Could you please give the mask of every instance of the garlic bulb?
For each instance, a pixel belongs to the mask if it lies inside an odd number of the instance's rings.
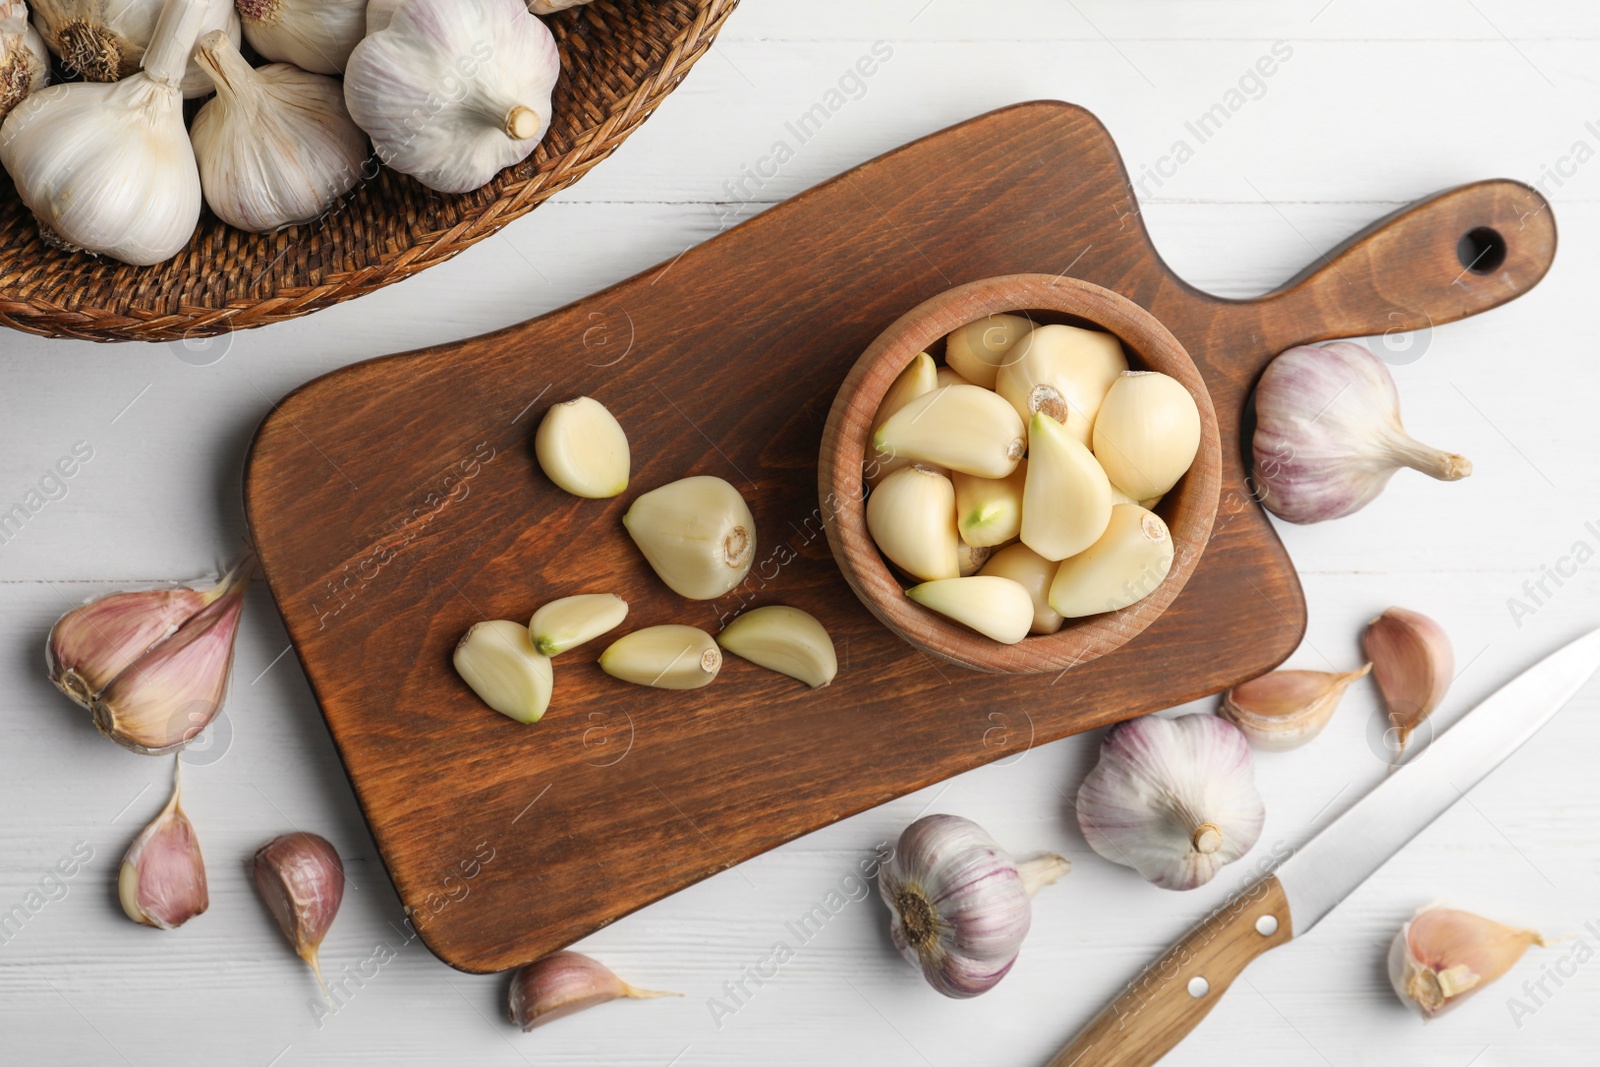
[[[610,631],[623,622],[628,612],[628,603],[614,594],[582,594],[558,599],[539,608],[531,618],[528,629],[534,647],[544,656],[555,656]]]
[[[632,632],[612,643],[599,658],[599,665],[606,673],[620,680],[651,687],[676,690],[696,689],[707,685],[716,678],[722,664],[721,650],[709,635],[696,627],[681,625],[657,625]]]
[[[1004,577],[1016,582],[1026,590],[1033,604],[1033,620],[1029,631],[1034,634],[1050,634],[1061,629],[1065,619],[1049,605],[1049,589],[1059,566],[1057,562],[1046,559],[1020,542],[1001,549],[989,558],[979,570],[979,575]]]
[[[592,0],[529,0],[528,9],[535,14],[546,15],[552,14],[588,3]]]
[[[50,60],[42,38],[29,21],[27,4],[20,0],[0,0],[0,120],[30,93],[42,88],[49,82]]]
[[[1305,744],[1321,733],[1350,684],[1367,675],[1373,666],[1369,663],[1357,670],[1349,672],[1327,672],[1304,670],[1276,670],[1236,686],[1225,692],[1219,714],[1239,728],[1254,747],[1271,751],[1289,750]]]
[[[1406,466],[1447,482],[1470,476],[1472,465],[1465,457],[1433,449],[1408,436],[1401,423],[1397,388],[1385,364],[1365,348],[1347,341],[1291,348],[1274,359],[1263,374],[1255,395],[1257,424],[1253,439],[1255,483],[1263,504],[1277,516],[1291,523],[1307,524],[1345,516],[1363,508],[1381,492],[1395,471]]]
[[[590,397],[581,396],[552,406],[541,421],[535,436],[535,454],[541,468],[556,485],[575,496],[593,499],[616,497],[627,488],[631,465],[631,452],[626,434],[616,419],[604,405]]]
[[[1106,736],[1098,762],[1080,788],[1076,805],[1079,824],[1089,845],[1104,858],[1132,868],[1161,889],[1187,890],[1209,882],[1223,866],[1240,858],[1253,847],[1264,825],[1265,807],[1254,782],[1250,748],[1241,732],[1224,720],[1202,713],[1175,718],[1145,717],[1115,725]]]
[[[994,389],[1014,407],[1025,423],[1039,411],[1064,424],[1085,447],[1091,443],[1093,426],[1103,400],[1119,376],[1129,371],[1126,356],[1116,335],[1100,331],[1055,324],[1038,327],[1020,340],[998,372]]]
[[[164,930],[174,929],[207,910],[209,903],[205,867],[193,825],[181,809],[181,756],[176,762],[172,796],[157,818],[139,834],[125,855],[118,876],[118,899],[130,920]]]
[[[550,95],[559,74],[559,58],[552,34],[519,0],[481,0],[467,5],[457,0],[409,0],[395,11],[388,26],[366,37],[352,52],[345,73],[345,94],[351,115],[372,138],[380,160],[441,192],[462,193],[482,187],[504,168],[520,162],[531,154],[551,122]]]
[[[132,265],[151,265],[173,257],[189,242],[200,216],[202,186],[184,122],[179,82],[192,47],[209,12],[208,0],[171,0],[163,10],[144,59],[145,69],[114,83],[79,82],[54,85],[29,95],[0,125],[0,159],[47,238],[70,248],[107,255]]]
[[[1445,1013],[1510,970],[1531,945],[1547,946],[1547,942],[1535,931],[1512,928],[1467,912],[1435,906],[1421,910],[1401,928],[1391,944],[1387,967],[1392,986],[1401,1000],[1429,1019]]]
[[[1021,541],[1046,559],[1062,560],[1088,549],[1105,533],[1113,514],[1108,476],[1094,455],[1059,421],[1038,412],[1030,424],[1030,451],[1024,491],[1020,531]]]
[[[815,617],[800,609],[781,605],[769,605],[744,612],[727,625],[716,637],[717,644],[727,651],[769,670],[794,678],[813,688],[825,687],[835,678],[838,668],[835,650],[829,634]]]
[[[747,577],[756,549],[756,523],[740,493],[725,480],[710,476],[696,476],[675,481],[639,496],[622,518],[625,528],[659,577],[678,594],[692,600],[711,600],[728,593]]]
[[[917,397],[889,416],[874,434],[873,443],[878,452],[932,464],[984,478],[1002,478],[1012,473],[1026,450],[1021,420],[1006,402],[991,391],[972,385],[956,385],[934,389]]]
[[[972,547],[992,547],[1015,539],[1020,535],[1027,462],[1024,458],[1010,475],[1000,479],[979,478],[958,472],[953,473],[951,478],[954,488],[958,532],[963,542]]]
[[[386,28],[392,20],[394,13],[406,0],[368,0],[365,10],[366,34],[370,35]]]
[[[890,473],[868,496],[865,513],[867,527],[875,544],[892,563],[913,577],[923,581],[957,577],[959,573],[958,544],[954,490],[950,478],[919,463]]]
[[[345,111],[342,89],[338,81],[281,62],[253,69],[226,36],[215,31],[200,40],[196,57],[216,85],[216,96],[198,111],[190,131],[206,202],[223,222],[250,232],[268,232],[316,219],[359,181],[366,154],[366,137]]]
[[[453,655],[453,664],[457,672],[481,700],[494,710],[518,722],[533,723],[542,718],[550,703],[553,687],[553,672],[550,659],[535,648],[531,640],[529,627],[506,620],[486,620],[473,625],[459,641]]]
[[[306,71],[326,75],[336,75],[345,71],[352,51],[367,32],[366,10],[367,0],[236,0],[243,27],[244,37],[261,56],[272,61],[290,63]],[[441,84],[439,92],[448,92],[449,88]]]
[[[1113,505],[1105,532],[1087,549],[1062,561],[1053,579],[1049,595],[1051,608],[1066,619],[1124,609],[1154,592],[1166,578],[1174,559],[1174,546],[1166,524],[1159,516],[1134,504]]]
[[[1027,636],[1034,619],[1034,606],[1028,591],[1020,584],[1007,578],[993,575],[974,575],[925,582],[906,590],[906,595],[915,602],[966,626],[1000,643],[1012,645]]]
[[[638,989],[623,981],[608,968],[589,957],[570,951],[560,951],[519,969],[513,976],[508,998],[509,1019],[526,1032],[555,1020],[616,999],[648,999],[682,994]]]
[[[89,82],[115,82],[138,71],[164,7],[165,0],[32,0],[41,36],[67,69],[78,73]],[[206,0],[209,6],[207,17],[200,23],[199,34],[219,30],[227,34],[236,46],[241,40],[241,22],[232,0]],[[180,82],[185,99],[199,97],[213,91],[210,77],[188,57]]]
[[[971,998],[995,986],[1010,970],[1031,924],[1031,899],[1041,887],[1054,883],[1071,869],[1065,857],[1048,853],[1018,864],[979,825],[958,816],[935,814],[918,819],[902,832],[893,855],[878,871],[880,895],[891,910],[891,939],[907,961],[920,968],[933,989],[951,998]]]
[[[1093,452],[1112,482],[1137,500],[1159,497],[1171,489],[1192,464],[1199,448],[1201,425],[1197,405],[1187,389],[1175,379],[1157,372],[1126,371],[1112,384],[1093,423]]]
[[[342,860],[332,844],[317,834],[297,831],[274,838],[255,852],[252,865],[253,881],[266,906],[297,953],[310,967],[326,994],[327,987],[321,975],[318,954],[320,946],[340,907],[346,882]]]
[[[1369,660],[1391,724],[1396,733],[1396,760],[1402,755],[1414,729],[1432,714],[1442,700],[1454,676],[1453,645],[1437,622],[1420,613],[1392,606],[1369,623],[1362,639],[1363,649]]]

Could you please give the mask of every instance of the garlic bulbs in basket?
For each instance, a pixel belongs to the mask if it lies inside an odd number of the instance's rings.
[[[268,60],[291,63],[307,71],[327,75],[338,74],[345,70],[351,52],[367,32],[366,0],[237,0],[245,37],[256,51]]]
[[[32,92],[45,87],[49,78],[49,57],[41,37],[29,22],[27,5],[21,0],[0,0],[0,119],[4,118],[12,109]]]
[[[440,192],[463,193],[482,187],[504,168],[520,162],[530,155],[551,124],[550,96],[561,67],[551,32],[517,0],[484,0],[466,5],[457,0],[409,0],[395,10],[387,27],[363,39],[350,56],[345,79],[346,102],[353,118],[371,137],[380,160]]]
[[[357,183],[366,154],[366,138],[346,112],[341,85],[334,79],[305,71],[284,62],[253,69],[222,32],[212,32],[201,40],[196,55],[216,85],[217,95],[203,106],[195,118],[190,133],[206,201],[222,221],[247,231],[266,232],[314,219]]]
[[[72,248],[102,254],[137,266],[158,263],[175,255],[188,243],[200,216],[202,186],[182,114],[181,76],[201,27],[210,14],[208,0],[168,0],[144,58],[145,70],[113,83],[80,82],[51,86],[32,94],[9,115],[0,129],[0,159],[47,238]]]
[[[80,73],[86,81],[115,82],[136,72],[153,37],[165,0],[33,0],[38,26],[46,43],[69,70]],[[224,30],[236,45],[241,39],[241,23],[232,0],[207,0],[209,12],[200,25],[201,34],[214,30]],[[201,97],[211,91],[211,81],[191,60],[186,66],[181,82],[185,98]]]

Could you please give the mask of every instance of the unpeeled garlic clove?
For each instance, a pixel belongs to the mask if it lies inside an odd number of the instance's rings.
[[[1509,927],[1464,911],[1435,906],[1421,910],[1401,929],[1392,942],[1388,959],[1389,978],[1398,997],[1428,1019],[1441,1015],[1506,973],[1523,955],[1530,945],[1546,946],[1547,942],[1537,932]]]
[[[1113,505],[1105,532],[1087,549],[1062,561],[1053,579],[1049,595],[1051,608],[1067,619],[1124,609],[1154,592],[1166,578],[1174,559],[1174,546],[1166,524],[1159,516],[1135,504]]]
[[[1006,362],[1013,347],[1033,329],[1033,323],[1025,317],[1007,314],[994,314],[958,328],[947,337],[945,358],[950,368],[968,382],[987,389],[995,389],[999,367]]]
[[[342,860],[330,842],[316,834],[296,831],[275,837],[255,853],[252,865],[253,881],[266,906],[299,956],[309,965],[326,995],[327,987],[321,975],[318,954],[320,946],[338,911],[346,884]]]
[[[49,631],[46,654],[50,680],[71,699],[88,709],[94,696],[114,678],[224,592],[232,575],[207,592],[189,588],[158,589],[116,594],[93,601],[62,616]]]
[[[875,544],[892,563],[915,578],[923,581],[957,577],[959,573],[958,536],[955,521],[955,496],[951,479],[919,463],[890,473],[868,497],[865,511],[868,530]]]
[[[610,676],[635,684],[673,690],[696,689],[709,684],[718,675],[722,662],[721,653],[715,641],[704,630],[684,625],[657,625],[632,632],[612,643],[599,658],[599,666]]]
[[[193,740],[221,711],[230,677],[238,624],[250,575],[248,563],[232,571],[217,588],[206,594],[212,601],[114,677],[89,703],[97,729],[123,746],[142,753],[156,755],[177,750]]]
[[[992,392],[974,385],[956,385],[937,388],[916,398],[888,418],[875,434],[873,444],[879,453],[905,457],[986,478],[1003,478],[1014,470],[1026,450],[1021,420],[1006,402]]]
[[[639,496],[623,517],[624,526],[658,576],[678,594],[692,600],[713,600],[735,588],[747,575],[757,549],[755,519],[739,492],[725,480],[711,476],[695,476],[670,483]]]
[[[1159,497],[1171,489],[1192,464],[1199,448],[1201,425],[1197,404],[1184,385],[1167,375],[1149,371],[1126,371],[1111,385],[1094,422],[1093,451],[1113,483],[1138,500]]]
[[[513,975],[508,998],[509,1019],[526,1032],[555,1020],[616,999],[644,999],[682,995],[676,993],[638,989],[623,981],[609,969],[591,958],[575,952],[563,950],[521,968]]]
[[[1392,606],[1369,623],[1361,641],[1397,739],[1396,759],[1403,754],[1412,732],[1435,710],[1443,698],[1454,676],[1454,657],[1451,642],[1439,624],[1421,613]]]
[[[507,620],[490,620],[474,624],[461,638],[453,654],[453,664],[457,672],[480,699],[492,709],[518,722],[536,723],[548,708],[553,688],[553,672],[550,659],[533,646],[529,627]]]
[[[171,798],[155,820],[141,832],[125,854],[118,876],[118,892],[121,905],[130,920],[164,930],[174,929],[207,910],[209,901],[204,863],[193,825],[181,809],[181,756],[177,761]]]
[[[1034,610],[1032,599],[1022,585],[1005,577],[975,575],[925,582],[908,589],[905,594],[915,602],[956,621],[1000,643],[1013,644],[1026,637],[1033,622]]]
[[[1111,518],[1110,482],[1095,456],[1057,421],[1043,414],[1035,414],[1030,425],[1030,455],[1024,490],[1020,535],[1022,542],[1046,559],[1061,560],[1088,549],[1104,534]]]
[[[1043,413],[1063,424],[1087,448],[1098,411],[1111,386],[1129,367],[1119,339],[1110,333],[1054,324],[1039,327],[1020,340],[996,376],[995,391],[1012,405],[1026,424],[1035,413]]]
[[[979,575],[1004,577],[1017,582],[1028,592],[1033,605],[1033,621],[1029,631],[1034,634],[1054,633],[1061,629],[1065,619],[1049,605],[1049,589],[1059,566],[1057,562],[1046,559],[1021,543],[1001,548],[979,570]]]
[[[801,681],[813,688],[825,687],[835,678],[838,668],[835,650],[829,634],[815,617],[800,609],[778,605],[769,605],[745,612],[728,624],[716,637],[717,643],[724,649],[757,665]]]
[[[581,594],[558,599],[539,608],[532,617],[528,628],[533,645],[540,654],[552,657],[584,643],[613,629],[625,620],[628,610],[628,603],[614,594]]]
[[[1321,732],[1350,685],[1368,674],[1373,666],[1369,663],[1357,670],[1349,672],[1327,672],[1304,670],[1276,670],[1231,688],[1224,695],[1219,714],[1240,729],[1255,748],[1271,751],[1284,751],[1306,744]]]
[[[1017,538],[1020,533],[1027,462],[1024,458],[1010,475],[999,479],[979,478],[956,471],[951,478],[954,489],[958,533],[963,542],[972,547],[992,547]]]
[[[535,453],[541,468],[555,485],[576,496],[593,499],[611,498],[620,494],[627,488],[631,465],[631,455],[627,435],[610,411],[593,398],[582,396],[553,405],[541,422],[535,437]]]

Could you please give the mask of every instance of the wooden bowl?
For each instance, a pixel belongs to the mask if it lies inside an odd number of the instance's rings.
[[[1077,279],[1031,274],[984,279],[946,291],[909,311],[883,332],[857,361],[836,395],[822,439],[818,475],[825,527],[835,559],[854,592],[883,623],[918,648],[953,663],[981,671],[1011,673],[1061,671],[1109,653],[1136,636],[1160,616],[1187,583],[1208,540],[1218,505],[1221,476],[1220,441],[1216,415],[1203,380],[1186,351],[1165,327],[1141,307],[1111,291]],[[1154,592],[1125,609],[1069,621],[1056,634],[1031,635],[1013,646],[998,643],[909,600],[866,528],[863,473],[874,416],[891,383],[919,352],[941,353],[943,338],[958,327],[993,313],[1026,313],[1037,323],[1063,323],[1101,329],[1120,338],[1133,368],[1160,371],[1180,381],[1195,399],[1201,419],[1201,440],[1193,466],[1157,507],[1174,540],[1174,561],[1168,576]]]
[[[173,341],[195,339],[291,319],[376,290],[444,261],[532,210],[554,193],[571,185],[614,151],[655,109],[706,51],[738,0],[596,0],[544,19],[557,42],[562,68],[552,99],[552,128],[527,160],[503,171],[482,189],[462,195],[439,194],[386,167],[373,167],[361,183],[316,221],[269,234],[246,233],[224,224],[207,209],[185,250],[162,264],[140,268],[47,245],[3,170],[0,175],[0,324],[41,335],[99,340]]]

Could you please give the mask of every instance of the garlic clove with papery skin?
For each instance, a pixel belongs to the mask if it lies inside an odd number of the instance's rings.
[[[1064,623],[1063,617],[1051,608],[1048,597],[1050,586],[1059,567],[1059,563],[1044,558],[1025,545],[1019,543],[1002,548],[988,559],[977,573],[983,576],[993,575],[1010,579],[1023,586],[1033,603],[1033,621],[1029,631],[1033,634],[1046,634],[1058,632]]]
[[[1013,348],[1035,328],[1031,320],[1023,316],[997,313],[964,325],[947,336],[945,356],[949,369],[967,382],[991,390],[995,389],[1000,368],[1015,359]]]
[[[922,582],[959,576],[958,543],[954,491],[950,477],[919,463],[890,473],[868,496],[865,510],[866,526],[875,544],[893,564]]]
[[[1089,845],[1103,857],[1134,869],[1152,883],[1164,889],[1187,890],[1209,882],[1223,866],[1240,858],[1254,846],[1264,824],[1265,806],[1254,782],[1250,748],[1242,732],[1225,720],[1201,713],[1168,719],[1151,715],[1112,726],[1102,745],[1099,761],[1081,785],[1076,801],[1077,819]]]
[[[177,758],[172,796],[157,818],[141,832],[125,854],[118,876],[118,895],[125,913],[135,922],[165,930],[174,929],[207,910],[209,901],[205,868],[194,827],[180,807],[182,757]]]
[[[42,38],[30,21],[27,4],[20,0],[0,0],[0,120],[30,93],[48,85],[50,74],[50,57]]]
[[[1184,385],[1168,375],[1149,371],[1126,371],[1110,387],[1095,419],[1093,433],[1093,452],[1112,482],[1139,501],[1167,493],[1191,466],[1199,448],[1201,425],[1197,404]]]
[[[621,624],[628,613],[628,603],[614,594],[578,594],[553,601],[538,609],[532,617],[528,629],[534,646],[541,654],[552,657],[600,636]]]
[[[1166,524],[1159,516],[1135,504],[1114,505],[1105,531],[1090,547],[1060,562],[1049,591],[1051,608],[1065,618],[1075,618],[1127,608],[1154,592],[1166,578],[1174,558],[1174,545]]]
[[[592,499],[613,498],[627,489],[631,466],[631,454],[628,439],[620,424],[604,405],[590,397],[582,396],[552,406],[541,421],[535,436],[535,451],[540,467],[557,486],[576,496]]]
[[[540,720],[549,706],[553,689],[553,672],[550,659],[533,646],[529,627],[507,620],[486,620],[473,625],[459,641],[453,655],[453,664],[457,672],[479,698],[492,709],[518,722],[534,723]]]
[[[1347,672],[1327,672],[1304,670],[1277,670],[1232,687],[1224,695],[1218,714],[1239,728],[1254,747],[1270,751],[1282,751],[1300,747],[1316,737],[1328,722],[1348,687],[1373,669],[1369,662],[1358,670]]]
[[[336,916],[342,900],[346,881],[342,860],[332,844],[318,834],[297,831],[274,838],[255,852],[252,865],[252,877],[259,894],[298,955],[310,966],[325,994],[328,988],[321,975],[318,954],[320,946]]]
[[[1530,945],[1546,946],[1547,942],[1535,931],[1510,927],[1464,911],[1435,906],[1421,910],[1401,929],[1392,942],[1388,959],[1389,978],[1398,998],[1428,1019],[1440,1016],[1506,973],[1518,962]]]
[[[725,480],[711,476],[695,476],[676,481],[642,494],[622,517],[628,533],[662,581],[680,595],[693,600],[711,600],[725,594],[745,580],[756,552],[756,528],[753,516],[740,493]]]
[[[1098,410],[1111,387],[1129,367],[1118,337],[1106,332],[1065,325],[1053,324],[1038,327],[1019,341],[998,373],[994,389],[1013,406],[1026,424],[1039,411],[1064,424],[1082,444],[1089,446]]]
[[[825,687],[835,678],[838,667],[836,655],[831,638],[821,623],[812,615],[800,609],[781,605],[769,605],[744,612],[726,626],[716,637],[718,646],[757,665],[798,680],[813,688]]]
[[[345,71],[351,52],[367,33],[366,0],[236,0],[242,22],[244,37],[261,56],[271,61],[290,63],[305,71],[325,75],[338,75]]]
[[[1021,421],[1007,403],[991,391],[976,386],[959,384],[937,388],[916,398],[891,415],[873,434],[873,445],[879,453],[929,463],[984,478],[1004,478],[1014,470],[1027,449]]]
[[[1371,663],[1373,676],[1382,697],[1390,723],[1396,734],[1396,761],[1402,756],[1413,731],[1432,714],[1442,700],[1455,674],[1453,647],[1447,635],[1437,622],[1419,612],[1392,606],[1369,623],[1362,637],[1363,650]]]
[[[1031,924],[1031,900],[1040,888],[1053,883],[1072,869],[1063,856],[1046,854],[1018,863],[977,824],[958,816],[935,814],[918,819],[900,834],[893,856],[881,866],[878,877],[880,895],[891,911],[891,939],[906,960],[921,969],[932,988],[951,998],[970,998],[989,990],[1009,972]]]
[[[1465,457],[1427,447],[1407,434],[1401,422],[1398,392],[1386,365],[1367,349],[1351,342],[1334,342],[1326,345],[1293,347],[1276,357],[1263,373],[1255,395],[1257,423],[1252,443],[1254,485],[1265,508],[1285,521],[1304,525],[1341,517],[1366,507],[1383,489],[1395,471],[1406,466],[1445,482],[1470,476],[1472,465]]]
[[[563,950],[520,968],[513,975],[508,997],[508,1012],[511,1021],[526,1032],[558,1019],[616,999],[646,999],[683,995],[677,993],[639,989],[623,981],[608,968],[591,958],[575,952]]]
[[[696,689],[707,685],[716,678],[722,664],[721,651],[713,639],[701,629],[683,625],[657,625],[632,632],[612,643],[599,657],[599,666],[608,674],[620,680],[650,687],[674,690]]]
[[[1110,481],[1095,456],[1060,423],[1044,414],[1036,413],[1030,424],[1030,450],[1023,499],[1020,541],[1047,559],[1062,560],[1090,548],[1105,532],[1111,519]]]
[[[483,187],[503,169],[527,159],[548,129],[552,118],[550,95],[560,73],[559,55],[551,32],[517,0],[479,0],[469,5],[456,0],[409,0],[394,11],[388,26],[362,39],[351,54],[345,70],[345,96],[352,117],[371,137],[380,160],[440,192],[463,193]],[[449,95],[448,86],[471,87]]]
[[[1026,588],[1011,579],[992,575],[974,575],[925,582],[906,590],[906,595],[915,602],[1003,644],[1014,644],[1026,637],[1033,623],[1034,606]]]

